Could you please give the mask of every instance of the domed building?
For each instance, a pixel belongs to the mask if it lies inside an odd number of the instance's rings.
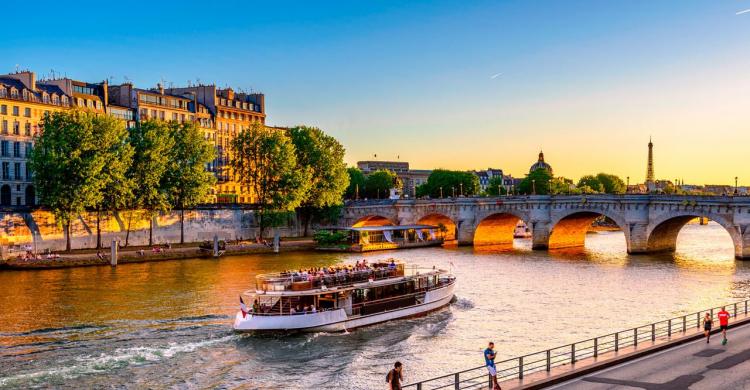
[[[550,175],[553,175],[553,170],[551,166],[552,165],[550,165],[544,161],[544,155],[542,151],[541,150],[538,156],[538,161],[531,166],[529,172],[530,173],[534,172],[534,171],[539,169],[543,169],[548,171]]]

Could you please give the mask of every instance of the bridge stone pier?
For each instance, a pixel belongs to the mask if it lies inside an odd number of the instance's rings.
[[[628,254],[675,251],[677,236],[684,225],[694,218],[703,217],[714,221],[726,229],[733,241],[736,258],[750,260],[750,197],[637,195],[526,196],[460,198],[424,200],[379,200],[348,202],[338,223],[342,226],[401,225],[418,224],[445,225],[447,240],[455,239],[459,245],[490,246],[512,246],[514,229],[520,219],[532,230],[533,249],[554,249],[584,246],[587,231],[597,217],[606,216],[615,222],[624,232]]]

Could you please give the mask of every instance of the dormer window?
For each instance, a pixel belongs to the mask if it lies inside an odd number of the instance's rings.
[[[18,90],[14,87],[12,87],[11,90],[11,98],[17,99],[18,97]]]
[[[46,92],[42,94],[42,99],[43,103],[48,104],[49,104],[50,100],[49,96]]]
[[[0,87],[0,98],[5,98],[7,93],[6,88],[1,86]]]
[[[23,95],[23,99],[25,100],[29,100],[29,98],[28,91],[24,89],[22,93]]]
[[[62,103],[64,106],[68,106],[69,104],[69,100],[67,96],[62,96]]]
[[[52,94],[52,104],[57,105],[59,105],[59,96],[56,94]]]

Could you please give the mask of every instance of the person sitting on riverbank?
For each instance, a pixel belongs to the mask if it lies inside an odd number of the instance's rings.
[[[98,251],[97,254],[97,258],[100,260],[106,260],[106,258],[104,254],[100,251]]]

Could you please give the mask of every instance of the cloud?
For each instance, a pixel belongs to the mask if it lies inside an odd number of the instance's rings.
[[[739,11],[735,14],[738,15],[744,14],[746,13],[750,13],[750,9],[744,9],[746,10]]]
[[[502,73],[502,72],[498,73],[497,73],[491,76],[490,79],[495,79],[503,74]]]

